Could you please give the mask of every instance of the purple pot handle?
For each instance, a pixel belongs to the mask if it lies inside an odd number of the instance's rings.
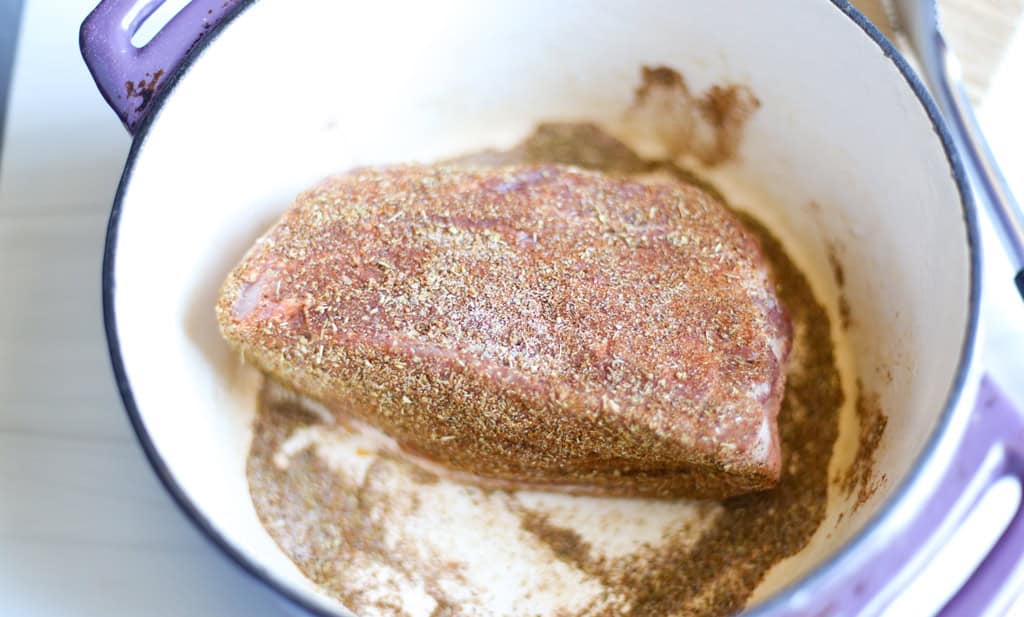
[[[80,29],[80,48],[85,61],[103,97],[119,116],[129,132],[133,134],[149,110],[151,102],[200,39],[223,19],[240,0],[193,0],[176,15],[143,48],[136,47],[130,40],[146,19],[163,4],[165,0],[103,0],[86,18]]]
[[[1013,475],[1024,487],[1024,414],[1013,407],[992,383],[986,380],[982,384],[975,410],[959,452],[970,451],[969,459],[978,462],[971,481],[970,474],[973,468],[955,467],[950,471],[959,478],[983,485],[982,490],[970,495],[970,511],[977,504],[987,489],[998,480]],[[1008,611],[1020,588],[1011,586],[1024,564],[1024,499],[1021,500],[1008,526],[962,588],[953,596],[940,613],[940,617],[953,617],[961,615],[1002,615]]]
[[[933,492],[919,504],[889,515],[872,536],[862,540],[860,548],[844,566],[833,569],[833,575],[819,584],[811,594],[795,596],[771,615],[790,617],[818,614],[833,616],[875,615],[887,605],[949,539],[994,484],[1003,477],[1014,476],[1024,482],[1024,414],[1010,403],[991,380],[986,377],[981,381],[974,410]],[[1019,505],[1009,526],[965,584],[939,612],[942,617],[1000,614],[1014,598],[1014,590],[1007,585],[1024,562],[1024,507]]]

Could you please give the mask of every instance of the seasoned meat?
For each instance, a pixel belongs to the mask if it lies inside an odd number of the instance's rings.
[[[789,321],[778,302],[756,239],[718,202],[693,186],[675,182],[643,183],[550,164],[477,170],[454,167],[404,166],[359,170],[327,179],[301,195],[227,278],[217,309],[222,334],[250,363],[335,412],[374,425],[413,455],[494,486],[525,486],[599,494],[719,498],[772,487],[780,475],[780,455],[776,424],[791,336]]]

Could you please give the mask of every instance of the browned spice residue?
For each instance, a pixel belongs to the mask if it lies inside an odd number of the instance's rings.
[[[828,259],[833,273],[834,279],[838,287],[844,288],[845,284],[845,272],[842,264],[838,257],[836,248],[834,246],[830,246],[828,253]]]
[[[855,409],[860,428],[859,432],[858,449],[853,461],[841,477],[840,486],[847,495],[855,494],[854,510],[858,508],[868,501],[887,479],[884,474],[875,475],[876,453],[884,434],[887,424],[887,418],[881,407],[880,398],[876,393],[865,391],[862,383],[858,380],[857,388],[858,392]]]
[[[843,292],[841,292],[839,298],[839,314],[841,327],[845,330],[849,330],[852,324],[852,311],[848,300]]]
[[[778,420],[783,453],[782,476],[776,489],[719,502],[697,502],[698,520],[708,521],[703,528],[680,527],[661,540],[614,557],[605,557],[573,527],[554,523],[545,511],[514,503],[515,493],[505,493],[521,529],[548,550],[551,558],[599,582],[602,590],[589,604],[559,611],[560,615],[651,617],[667,615],[729,615],[740,611],[772,565],[804,548],[825,516],[829,480],[827,472],[838,430],[839,412],[843,398],[827,313],[814,296],[806,278],[766,227],[750,216],[738,213],[760,242],[794,326],[794,345],[785,394]],[[394,604],[399,593],[388,593],[389,578],[380,583],[346,577],[350,564],[374,561],[398,577],[418,581],[436,604],[434,615],[482,615],[480,605],[464,598],[457,603],[446,590],[468,583],[472,573],[444,555],[424,555],[421,546],[389,545],[387,526],[418,507],[408,495],[394,489],[394,459],[371,465],[362,481],[354,484],[334,473],[309,449],[293,456],[287,470],[275,466],[272,459],[284,440],[311,418],[295,406],[263,402],[247,467],[255,507],[269,533],[307,576],[354,611],[380,615],[409,614]],[[684,170],[642,158],[592,125],[543,125],[521,145],[509,152],[487,152],[459,160],[466,165],[555,162],[602,170],[614,174],[636,174],[662,169],[688,180],[693,176]],[[656,81],[672,80],[671,76],[655,71],[650,78]],[[879,413],[873,423],[880,433],[885,421]],[[410,487],[417,482],[410,470],[403,473]],[[495,499],[495,493],[481,493],[481,499]],[[390,472],[392,489],[383,490]]]
[[[740,144],[747,121],[760,106],[760,102],[748,87],[738,84],[714,85],[702,94],[694,96],[681,74],[668,67],[642,67],[641,84],[636,90],[634,104],[627,117],[632,126],[653,137],[665,147],[668,160],[687,154],[692,154],[705,164],[711,166],[725,162],[734,156]]]
[[[147,72],[145,77],[153,77],[149,81],[142,79],[137,82],[129,80],[125,82],[125,95],[128,99],[139,98],[139,103],[135,110],[137,112],[142,111],[149,102],[155,92],[159,82],[164,74],[164,70],[160,69],[151,74]]]
[[[591,557],[591,547],[575,530],[551,524],[547,515],[525,509],[521,512],[520,519],[521,527],[544,543],[552,552],[555,557],[579,567],[584,571],[592,574],[600,573],[603,565],[600,560]]]
[[[828,252],[828,258],[830,266],[832,270],[834,279],[840,291],[839,296],[839,314],[841,327],[845,330],[849,330],[852,324],[852,317],[850,304],[846,295],[845,286],[845,272],[842,264],[838,256],[836,246],[830,246]]]

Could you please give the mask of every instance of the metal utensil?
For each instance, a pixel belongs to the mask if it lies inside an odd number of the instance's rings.
[[[999,231],[1016,273],[1015,282],[1019,293],[1024,299],[1024,216],[1003,176],[985,139],[962,84],[960,63],[946,42],[942,32],[936,0],[886,0],[886,4],[895,28],[904,34],[920,65],[924,78],[946,121],[969,174],[975,192],[987,206]]]

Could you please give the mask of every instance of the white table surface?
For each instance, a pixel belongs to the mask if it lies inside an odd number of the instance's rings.
[[[64,0],[57,2],[29,1],[24,11],[0,166],[0,615],[34,616],[39,615],[284,615],[274,596],[229,562],[191,526],[162,489],[133,436],[114,386],[105,347],[100,306],[100,264],[107,215],[130,140],[91,82],[77,48],[77,28],[95,0]],[[999,382],[1024,403],[1024,306],[1012,295],[1008,265],[996,251],[990,251],[986,291],[987,360]],[[982,108],[982,117],[1018,195],[1024,196],[1024,75],[1024,27],[1020,30]],[[998,246],[987,229],[989,246]]]

